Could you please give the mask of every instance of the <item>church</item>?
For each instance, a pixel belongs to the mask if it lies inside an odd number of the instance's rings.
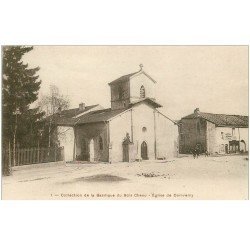
[[[178,151],[177,139],[178,137],[178,127],[175,122],[161,112],[160,109],[163,106],[157,102],[155,95],[157,88],[157,82],[143,70],[143,66],[140,64],[140,70],[136,72],[122,76],[108,84],[111,92],[111,108],[105,109],[99,104],[88,106],[83,103],[79,104],[78,108],[60,111],[55,114],[53,120],[60,135],[59,138],[60,146],[64,146],[65,154],[65,161],[107,162],[111,163],[116,162],[129,162],[145,160],[164,159],[175,157]]]

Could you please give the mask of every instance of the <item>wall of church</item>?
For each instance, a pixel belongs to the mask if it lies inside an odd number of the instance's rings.
[[[99,161],[108,162],[109,158],[108,156],[109,152],[108,141],[108,125],[103,122],[99,122],[101,123],[94,123],[84,124],[76,127],[75,131],[76,135],[76,159],[80,160]],[[84,148],[85,148],[88,155],[88,159],[83,159]],[[100,136],[102,139],[102,149],[100,146]],[[84,145],[82,144],[87,143]]]
[[[129,103],[129,82],[124,82],[120,83],[117,83],[110,86],[111,90],[111,109],[121,109],[125,107],[128,107]]]
[[[147,148],[147,158],[151,160],[157,158],[169,158],[176,157],[178,149],[177,148],[178,144],[177,140],[178,136],[178,127],[174,123],[163,116],[157,112],[150,106],[144,103],[140,103],[131,109],[117,117],[116,117],[109,122],[110,130],[110,144],[112,147],[110,150],[109,157],[111,162],[119,162],[123,161],[123,152],[122,143],[127,133],[129,133],[130,138],[133,143],[133,148],[135,156],[135,159],[140,160],[142,159],[142,145],[145,141]]]
[[[145,140],[147,147],[148,159],[155,159],[155,142],[154,121],[154,109],[150,106],[149,105],[144,103],[141,103],[133,107],[132,113],[133,127],[133,141],[137,150],[137,159],[141,159],[142,157],[142,151],[141,153],[142,144]]]
[[[158,159],[164,158],[168,159],[169,158],[177,157],[178,153],[178,126],[158,112],[155,113],[156,121],[156,155]]]
[[[122,144],[125,137],[128,132],[131,139],[131,111],[128,110],[128,111],[116,117],[109,122],[110,145],[109,156],[109,161],[112,162],[119,162],[123,161],[123,151]]]
[[[140,100],[140,89],[142,85],[144,86],[145,90],[145,95],[146,97],[155,98],[155,84],[152,80],[142,73],[143,74],[136,75],[131,77],[130,80],[130,102],[133,102],[138,100],[139,98]]]

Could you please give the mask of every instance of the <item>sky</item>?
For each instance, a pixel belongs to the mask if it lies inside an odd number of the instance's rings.
[[[196,107],[202,112],[248,115],[248,46],[243,46],[34,46],[34,50],[25,55],[23,59],[28,62],[30,67],[40,66],[39,74],[42,81],[39,95],[48,93],[51,83],[59,88],[61,93],[69,97],[71,103],[70,108],[78,107],[79,103],[83,102],[87,105],[99,104],[106,108],[110,108],[110,89],[108,83],[123,75],[138,71],[140,69],[139,65],[143,63],[143,69],[157,82],[156,93],[156,100],[162,105],[161,112],[173,119],[178,119],[193,112]]]

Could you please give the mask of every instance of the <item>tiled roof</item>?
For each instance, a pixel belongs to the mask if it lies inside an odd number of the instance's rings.
[[[98,104],[96,105],[86,106],[84,110],[79,110],[79,108],[70,109],[61,111],[61,114],[57,113],[52,116],[52,118],[53,123],[55,123],[59,125],[69,126],[74,125],[74,124],[77,120],[77,118],[73,118],[76,116],[80,114],[83,114],[88,111],[92,109],[93,108],[98,106]],[[47,117],[46,120],[49,120],[51,117],[51,116],[49,117]]]
[[[90,112],[87,114],[83,116],[78,119],[77,124],[91,123],[96,122],[102,122],[107,121],[111,118],[119,114],[120,113],[124,112],[127,109],[111,110],[110,108],[108,109],[104,109]]]
[[[132,76],[138,73],[140,71],[135,72],[130,74],[124,75],[116,79],[109,83],[109,85],[122,82],[125,82],[129,80],[131,76]]]
[[[57,114],[53,116],[53,123],[54,123],[60,126],[73,126],[88,123],[101,122],[108,121],[109,119],[126,110],[127,109],[111,110],[110,108],[108,109],[104,109],[93,111],[90,112],[77,118],[61,116]]]
[[[160,107],[162,106],[154,101],[156,100],[149,98],[145,98],[143,99],[136,101],[138,102],[131,103],[129,108],[125,108],[121,109],[113,110],[111,108],[107,109],[103,109],[92,111],[91,111],[86,114],[83,113],[80,117],[75,117],[74,109],[70,110],[66,110],[61,112],[61,115],[57,114],[54,115],[53,119],[53,123],[54,123],[60,126],[73,126],[88,123],[102,122],[107,121],[113,117],[125,111],[131,107],[141,102],[146,102],[150,104],[156,108],[156,107]]]
[[[215,124],[215,125],[225,127],[225,126],[234,127],[248,127],[248,116],[234,115],[219,114],[215,114],[209,113],[199,112],[199,117],[201,117]],[[194,113],[182,118],[183,119],[189,119],[196,118],[198,117],[196,113],[195,115]]]
[[[64,117],[70,118],[85,112],[99,105],[97,103],[96,105],[86,106],[84,110],[79,110],[79,108],[70,109],[61,111],[61,116]]]

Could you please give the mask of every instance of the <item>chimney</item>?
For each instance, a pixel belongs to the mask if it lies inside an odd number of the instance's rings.
[[[79,106],[79,111],[81,111],[85,110],[85,103],[80,103]]]
[[[199,108],[197,108],[194,110],[194,114],[198,116],[199,116],[200,112]]]

